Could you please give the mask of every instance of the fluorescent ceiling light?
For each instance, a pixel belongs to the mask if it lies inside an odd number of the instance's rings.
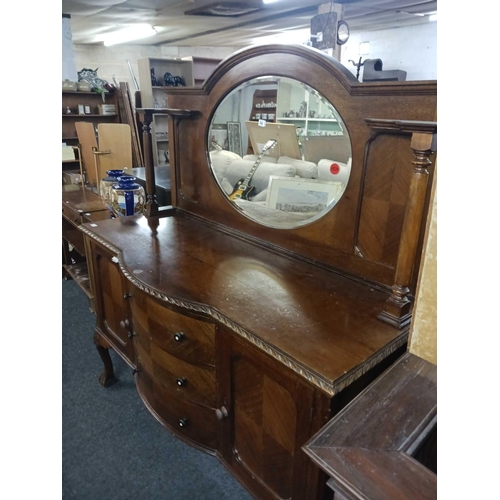
[[[277,1],[279,0],[263,0],[263,3],[266,4],[272,3]]]
[[[138,24],[132,25],[124,29],[111,33],[101,36],[105,46],[110,46],[118,44],[145,38],[150,37],[156,34],[157,32],[153,27],[147,24]]]

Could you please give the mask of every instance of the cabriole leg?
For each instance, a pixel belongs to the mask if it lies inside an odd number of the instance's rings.
[[[106,388],[110,386],[116,382],[114,374],[113,366],[109,351],[110,345],[102,338],[103,337],[96,332],[94,334],[94,342],[96,346],[98,352],[104,365],[104,370],[99,378],[99,382],[102,386]]]

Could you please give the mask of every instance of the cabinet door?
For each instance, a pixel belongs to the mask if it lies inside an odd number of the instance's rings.
[[[313,409],[315,390],[298,379],[293,372],[248,344],[241,342],[230,333],[219,330],[217,337],[217,363],[219,418],[219,449],[223,459],[246,486],[260,498],[299,499],[317,499],[317,477],[311,462],[300,448],[312,434],[313,424]]]
[[[92,243],[93,278],[95,282],[95,303],[97,319],[97,328],[106,338],[112,346],[129,364],[134,365],[133,356],[133,346],[130,338],[131,332],[131,324],[128,304],[126,299],[127,289],[127,282],[120,270],[115,257],[108,251],[96,244]]]

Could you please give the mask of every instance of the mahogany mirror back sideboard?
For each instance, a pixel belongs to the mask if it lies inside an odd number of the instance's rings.
[[[341,64],[320,51],[304,46],[264,45],[242,49],[220,63],[201,88],[171,88],[167,89],[170,142],[172,207],[158,212],[154,192],[148,194],[146,214],[80,225],[90,249],[90,273],[95,292],[96,324],[94,340],[105,367],[99,381],[105,387],[115,382],[109,349],[113,349],[133,368],[138,393],[151,413],[167,430],[188,443],[215,456],[259,499],[328,499],[327,478],[302,450],[304,444],[406,350],[435,160],[437,127],[436,122],[436,81],[359,83]],[[150,134],[147,122],[143,134]]]

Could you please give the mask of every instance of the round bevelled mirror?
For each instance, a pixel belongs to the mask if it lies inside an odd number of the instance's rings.
[[[318,92],[304,83],[285,77],[266,76],[253,79],[242,84],[227,94],[216,109],[211,121],[208,134],[209,162],[214,176],[221,190],[234,207],[246,216],[264,225],[277,228],[293,228],[308,224],[323,216],[337,204],[346,188],[350,173],[352,153],[351,143],[345,126],[335,107]]]

